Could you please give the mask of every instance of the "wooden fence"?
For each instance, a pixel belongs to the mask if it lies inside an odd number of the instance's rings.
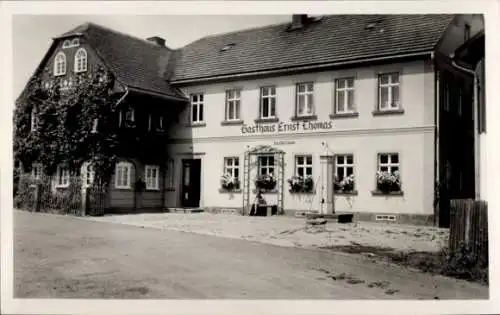
[[[450,227],[449,248],[451,252],[455,252],[460,248],[461,244],[467,244],[471,251],[481,262],[488,263],[488,228],[487,205],[487,201],[482,201],[467,199],[456,199],[451,201],[450,208]]]

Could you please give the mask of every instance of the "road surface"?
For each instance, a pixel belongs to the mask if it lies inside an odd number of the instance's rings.
[[[481,285],[439,276],[433,276],[393,265],[376,263],[363,256],[306,249],[281,247],[242,240],[213,237],[173,231],[90,221],[74,217],[14,211],[14,281],[16,298],[86,298],[207,299],[434,299],[483,299],[488,297],[488,288]]]

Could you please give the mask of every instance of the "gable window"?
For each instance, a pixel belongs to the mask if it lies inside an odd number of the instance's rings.
[[[276,117],[276,91],[275,87],[262,87],[261,90],[260,113],[260,118],[272,118]]]
[[[121,162],[116,165],[115,172],[115,188],[120,189],[130,189],[131,187],[131,172],[132,166],[130,163],[126,162]]]
[[[57,76],[63,75],[66,74],[66,57],[64,53],[63,52],[59,52],[55,57],[54,62],[54,75]]]
[[[274,156],[270,155],[271,156],[259,156],[259,175],[273,175],[274,173],[274,169],[275,165]]]
[[[337,114],[350,113],[354,113],[355,109],[354,108],[354,78],[343,78],[335,80],[335,113]]]
[[[64,188],[69,186],[69,172],[68,168],[60,166],[58,166],[56,172],[56,187]]]
[[[82,172],[82,181],[85,188],[89,187],[93,184],[95,175],[95,172],[92,166],[89,162],[85,162],[82,167],[81,174]]]
[[[313,88],[313,83],[298,83],[296,89],[297,89],[296,102],[296,116],[309,116],[314,114]]]
[[[399,73],[391,73],[389,74],[383,74],[379,76],[379,111],[389,110],[400,109]]]
[[[147,165],[146,164],[145,169],[146,189],[149,190],[159,190],[159,166],[153,165]]]
[[[30,117],[30,125],[31,131],[35,131],[37,128],[38,123],[37,110],[38,109],[34,108],[31,110]]]
[[[76,47],[80,45],[80,42],[78,38],[74,38],[71,42],[71,47]]]
[[[231,121],[240,120],[240,111],[241,95],[241,91],[239,90],[228,90],[230,91],[226,91],[226,98],[225,119],[227,121]]]
[[[351,154],[346,154],[342,155],[336,155],[334,160],[335,164],[334,173],[337,182],[340,182],[346,178],[354,174],[354,162],[353,155]]]
[[[204,120],[204,95],[200,93],[201,94],[192,94],[191,97],[191,119],[192,123],[202,123]]]
[[[81,49],[78,49],[75,55],[75,59],[74,70],[76,73],[83,72],[87,71],[87,53],[85,49],[83,48],[79,48]]]
[[[295,172],[296,176],[304,177],[308,176],[312,176],[312,156],[310,155],[301,155],[295,157]]]
[[[32,166],[31,177],[34,180],[40,180],[43,174],[43,170],[42,165],[38,164],[35,164]]]
[[[63,43],[62,47],[63,49],[67,48],[70,48],[71,46],[71,42],[69,40],[65,40]]]

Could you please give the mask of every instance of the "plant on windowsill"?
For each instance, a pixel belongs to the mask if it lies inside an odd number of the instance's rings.
[[[265,175],[260,175],[256,178],[255,183],[256,188],[261,190],[264,191],[268,191],[273,190],[276,186],[276,180],[273,175],[274,174],[263,174]]]
[[[355,180],[354,174],[351,174],[351,175],[344,177],[340,182],[337,176],[335,176],[334,186],[334,190],[339,193],[342,193],[349,194],[354,192]]]
[[[307,193],[312,192],[314,184],[312,176],[308,176],[304,177],[300,176],[294,176],[287,180],[290,186],[289,192],[292,193]]]
[[[223,175],[221,179],[221,185],[222,189],[230,191],[239,189],[240,183],[238,178],[235,178],[228,173],[227,173]]]
[[[392,173],[392,174],[386,171],[382,172],[378,171],[376,175],[377,181],[377,190],[383,193],[384,194],[389,194],[393,192],[400,192],[401,190],[400,179],[400,175],[399,171],[396,171]]]

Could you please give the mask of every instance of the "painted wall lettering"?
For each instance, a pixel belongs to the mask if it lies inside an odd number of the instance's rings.
[[[273,124],[264,124],[246,125],[244,124],[241,128],[241,134],[276,133],[282,133],[304,131],[316,131],[329,130],[333,128],[333,123],[330,121],[323,121],[321,122],[281,122]]]

